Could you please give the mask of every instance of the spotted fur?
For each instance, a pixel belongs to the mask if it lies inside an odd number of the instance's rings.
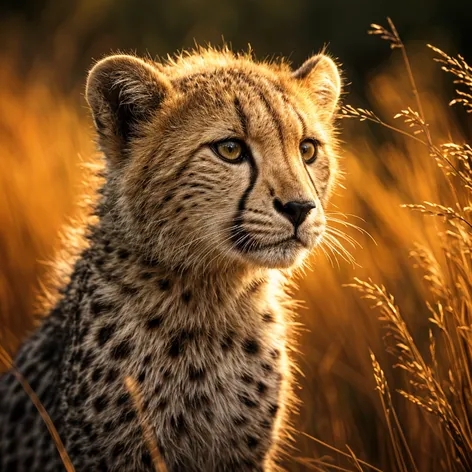
[[[294,72],[285,64],[256,63],[251,57],[226,51],[201,50],[162,65],[128,56],[112,56],[97,63],[89,75],[86,93],[106,161],[106,179],[96,211],[99,220],[88,231],[88,245],[79,256],[55,306],[16,356],[16,365],[35,390],[55,424],[77,471],[152,471],[152,460],[143,438],[142,422],[150,426],[168,471],[275,471],[287,426],[287,412],[291,403],[291,366],[288,353],[292,337],[291,306],[285,289],[293,267],[298,267],[321,238],[325,225],[324,208],[337,171],[333,120],[340,91],[339,73],[332,60],[321,54],[310,59]],[[0,379],[0,471],[63,471],[55,446],[37,411],[9,372]],[[226,162],[215,153],[213,143],[232,138],[245,143],[244,159],[237,163]],[[301,224],[296,225],[279,209],[292,202],[310,202],[310,210]],[[300,156],[299,143],[308,137],[319,145],[315,163],[307,165]],[[124,381],[128,376],[136,380],[143,400],[143,415],[138,415]]]

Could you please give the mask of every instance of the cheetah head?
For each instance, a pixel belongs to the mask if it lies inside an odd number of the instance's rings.
[[[287,268],[297,266],[320,241],[326,226],[325,208],[336,174],[336,149],[333,123],[341,87],[340,75],[334,62],[323,54],[315,55],[294,71],[286,64],[257,63],[246,55],[236,55],[228,51],[205,50],[162,64],[123,55],[111,56],[97,63],[89,73],[86,96],[92,110],[101,148],[107,158],[107,184],[111,207],[110,214],[131,245],[151,259],[162,260],[174,267],[199,268],[240,264],[270,268]]]

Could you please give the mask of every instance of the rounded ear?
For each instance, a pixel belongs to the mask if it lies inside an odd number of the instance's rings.
[[[86,99],[91,108],[96,128],[100,136],[100,143],[107,157],[116,160],[122,158],[127,145],[139,130],[139,125],[151,116],[160,106],[163,100],[171,91],[171,85],[167,78],[149,63],[135,57],[126,55],[114,55],[99,61],[89,73],[86,88]]]
[[[324,54],[318,54],[305,61],[302,66],[292,73],[292,77],[301,82],[303,86],[307,88],[312,98],[319,106],[321,113],[330,119],[336,110],[341,90],[341,78],[338,68],[333,60]]]

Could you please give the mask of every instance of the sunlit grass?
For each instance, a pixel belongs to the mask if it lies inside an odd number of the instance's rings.
[[[287,464],[290,470],[396,470],[467,470],[471,448],[470,413],[471,396],[470,367],[472,324],[470,210],[470,166],[472,151],[466,144],[448,103],[453,97],[445,96],[440,68],[431,58],[443,58],[446,68],[462,72],[462,92],[455,101],[469,109],[470,70],[464,60],[446,57],[427,49],[411,61],[411,71],[406,70],[401,47],[393,33],[392,65],[376,72],[367,85],[373,114],[357,109],[355,97],[346,99],[351,105],[346,112],[372,123],[372,127],[354,120],[343,120],[345,149],[340,163],[346,175],[328,210],[332,236],[343,239],[339,230],[348,235],[343,244],[355,258],[355,265],[344,261],[340,254],[317,251],[296,296],[305,302],[299,313],[308,330],[302,333],[299,364],[306,377],[300,379],[301,413],[296,421],[297,429],[305,433],[298,436],[296,459]],[[37,76],[19,79],[9,68],[6,59],[0,75],[0,343],[11,353],[33,325],[35,291],[52,271],[49,262],[59,246],[61,228],[80,213],[79,196],[92,179],[81,164],[95,155],[91,124],[84,107],[58,93]],[[355,279],[361,291],[379,305],[381,320],[355,289],[345,287]],[[410,72],[416,77],[416,93],[412,92]],[[70,237],[80,240],[80,229]]]
[[[465,143],[448,105],[452,97],[442,97],[438,65],[432,61],[433,56],[463,87],[454,102],[469,107],[472,71],[463,58],[454,59],[434,48],[434,55],[427,50],[410,65],[406,50],[391,23],[388,30],[376,25],[372,31],[388,40],[394,49],[399,49],[400,63],[373,78],[369,86],[374,112],[349,105],[343,109],[344,116],[376,124],[378,128],[362,128],[354,122],[348,124],[347,152],[344,158],[346,189],[335,202],[343,212],[359,216],[378,245],[372,244],[365,235],[349,232],[364,248],[353,252],[360,267],[342,266],[341,270],[333,270],[329,261],[315,260],[313,273],[303,281],[300,297],[308,300],[308,308],[303,317],[312,330],[305,337],[307,358],[305,390],[302,394],[305,408],[300,428],[340,449],[338,454],[312,443],[316,451],[311,457],[331,456],[326,466],[360,470],[350,451],[384,470],[470,470],[472,402],[471,365],[472,348],[471,237],[471,147]],[[379,313],[379,320],[368,304],[359,304],[358,292],[340,288],[347,283],[358,288],[365,297],[371,300]],[[301,447],[304,452],[310,449],[310,441],[304,440]]]

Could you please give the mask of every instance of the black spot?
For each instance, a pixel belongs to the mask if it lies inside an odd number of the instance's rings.
[[[244,425],[248,423],[248,418],[244,416],[239,416],[235,418],[233,418],[233,424],[236,426],[240,426]]]
[[[99,472],[108,472],[108,470],[109,470],[105,459],[101,459],[98,465],[98,468]]]
[[[174,429],[178,436],[182,436],[185,433],[186,429],[186,421],[183,414],[182,413],[177,416],[178,417],[172,416],[171,415],[170,424],[171,422],[171,427]]]
[[[117,398],[116,403],[117,407],[120,407],[128,403],[130,399],[130,397],[129,393],[125,392],[126,393],[123,393]]]
[[[49,361],[54,359],[55,355],[58,351],[58,346],[56,342],[56,341],[51,339],[44,343],[41,349],[41,351],[40,360],[45,363],[48,363]]]
[[[148,280],[152,278],[154,274],[150,272],[143,272],[140,274],[140,278],[143,280]]]
[[[111,310],[111,305],[99,300],[93,300],[90,305],[91,313],[96,316],[99,316]]]
[[[241,378],[245,383],[250,384],[254,382],[254,378],[251,375],[247,374],[243,374],[241,377]]]
[[[277,349],[273,349],[270,354],[273,359],[276,359],[280,357],[280,351]]]
[[[264,322],[270,323],[274,322],[274,318],[272,314],[268,312],[266,313],[264,313],[262,317]]]
[[[120,284],[120,290],[123,294],[131,296],[135,295],[138,291],[137,288],[129,284],[123,284]]]
[[[114,445],[112,449],[112,453],[113,457],[118,458],[122,456],[125,450],[125,446],[123,443],[119,442]]]
[[[166,369],[162,371],[163,378],[165,379],[169,379],[171,377],[172,373],[170,369]]]
[[[166,409],[168,405],[168,401],[164,398],[160,398],[162,399],[159,399],[156,406],[157,410],[158,410],[162,411]]]
[[[75,394],[71,400],[71,405],[75,407],[76,407],[80,406],[83,400],[81,396],[78,394]]]
[[[256,437],[252,436],[248,436],[246,440],[247,440],[247,444],[250,449],[255,449],[259,445],[259,441]]]
[[[114,359],[118,360],[127,358],[130,354],[132,350],[132,348],[129,342],[125,340],[118,344],[114,346],[111,350],[111,355]]]
[[[119,418],[120,423],[124,424],[129,423],[136,417],[136,412],[133,410],[125,410],[120,416],[120,420]]]
[[[267,386],[267,385],[262,382],[258,382],[257,385],[257,389],[259,393],[259,394],[264,395],[262,394],[266,393],[268,387]]]
[[[163,279],[158,282],[158,284],[160,289],[164,291],[169,290],[170,286],[171,285],[169,280],[167,279]]]
[[[168,191],[165,196],[163,200],[164,202],[168,202],[174,197],[174,193],[172,191]]]
[[[275,417],[279,408],[280,407],[276,404],[271,404],[269,408],[269,412],[271,416],[271,417]]]
[[[108,401],[106,397],[102,395],[93,400],[93,406],[96,412],[99,413],[103,411],[106,407],[108,403]]]
[[[254,339],[246,339],[243,343],[243,348],[245,352],[252,355],[256,355],[259,351],[260,350],[259,345],[259,343]]]
[[[141,456],[141,460],[143,464],[147,467],[151,467],[152,465],[152,458],[149,452],[148,451],[144,451]]]
[[[88,436],[90,436],[92,433],[92,425],[89,423],[85,423],[83,427],[83,432]]]
[[[246,468],[250,470],[261,470],[261,469],[257,467],[256,463],[253,461],[248,459],[244,459],[241,463],[245,466],[243,467]]]
[[[241,394],[238,397],[239,399],[242,403],[250,408],[254,408],[258,407],[258,403],[250,399],[247,395]]]
[[[119,373],[117,369],[113,368],[110,368],[112,369],[108,370],[105,380],[107,383],[111,383],[115,381],[118,377]]]
[[[94,357],[91,351],[86,351],[82,359],[81,364],[81,369],[84,370],[88,370],[92,362]]]
[[[154,268],[158,266],[159,264],[160,263],[156,260],[150,258],[147,256],[145,256],[141,258],[141,263],[145,266],[150,268]]]
[[[162,386],[159,384],[158,384],[155,386],[154,393],[157,394],[161,393],[162,390]]]
[[[91,376],[91,380],[94,382],[98,382],[101,379],[102,375],[102,369],[99,365],[98,367],[94,369]]]
[[[76,363],[78,364],[80,363],[83,357],[83,351],[79,348],[73,352],[73,356],[71,361],[74,365]]]
[[[187,291],[184,291],[182,294],[182,299],[185,304],[188,304],[190,301],[192,297],[192,296],[191,292]]]
[[[235,332],[231,331],[227,334],[226,334],[221,342],[221,346],[224,351],[228,351],[229,350],[233,347],[234,344],[233,339],[234,333]]]
[[[96,457],[100,456],[100,449],[98,447],[94,446],[89,451],[90,457]]]
[[[142,370],[144,371],[141,371],[139,375],[137,380],[138,380],[139,383],[143,383],[146,377],[146,371]]]
[[[261,365],[265,372],[266,371],[268,373],[273,371],[273,366],[270,364],[266,363],[262,363]]]
[[[130,254],[126,249],[120,249],[118,252],[118,257],[123,260],[128,258]]]
[[[144,358],[142,362],[144,366],[146,366],[150,364],[152,360],[152,356],[151,354],[147,354]]]
[[[189,408],[194,409],[199,409],[210,404],[210,399],[206,394],[202,393],[197,393],[192,397],[188,396],[185,400],[185,403]]]
[[[212,423],[214,420],[214,414],[209,408],[205,409],[203,413],[208,422]]]
[[[169,356],[173,357],[173,358],[177,357],[181,354],[183,353],[183,346],[180,338],[177,335],[171,342],[168,352]]]
[[[25,414],[25,404],[22,400],[21,397],[15,404],[10,413],[10,418],[11,422],[15,423],[21,420]]]
[[[84,325],[80,331],[80,336],[79,334],[80,340],[82,340],[86,337],[89,332],[89,327],[88,325]]]
[[[108,420],[110,421],[106,421],[103,425],[103,431],[107,433],[111,432],[115,427],[115,424],[113,420]]]
[[[147,321],[147,328],[152,330],[153,329],[159,328],[161,325],[163,320],[162,316],[157,316]]]
[[[28,448],[32,448],[34,446],[35,442],[35,437],[33,436],[31,436],[24,445]]]
[[[183,207],[180,206],[176,207],[175,212],[175,214],[179,214],[182,210],[182,208]]]
[[[202,367],[198,367],[190,366],[189,369],[189,376],[190,380],[195,381],[199,381],[203,380],[206,376],[206,370]]]
[[[87,397],[88,399],[89,393],[89,389],[88,384],[84,382],[85,383],[82,383],[79,389],[78,394],[81,399],[81,401],[85,401]]]
[[[68,451],[70,455],[70,456],[74,457],[75,456],[79,456],[82,454],[83,450],[83,448],[81,444],[79,443],[75,443],[77,444],[73,444],[72,447],[70,447]]]
[[[30,455],[23,460],[23,465],[25,470],[29,470],[32,468],[34,461],[34,456]]]
[[[114,249],[109,243],[104,246],[104,248],[105,252],[109,254],[113,252]]]
[[[96,340],[99,346],[103,346],[113,335],[116,329],[114,325],[106,325],[102,327],[101,327],[98,332],[96,336]]]
[[[34,425],[35,419],[32,415],[28,415],[23,419],[21,423],[21,427],[24,432],[30,432],[32,429]]]
[[[272,425],[272,423],[266,419],[261,422],[261,427],[264,429],[271,429]]]

